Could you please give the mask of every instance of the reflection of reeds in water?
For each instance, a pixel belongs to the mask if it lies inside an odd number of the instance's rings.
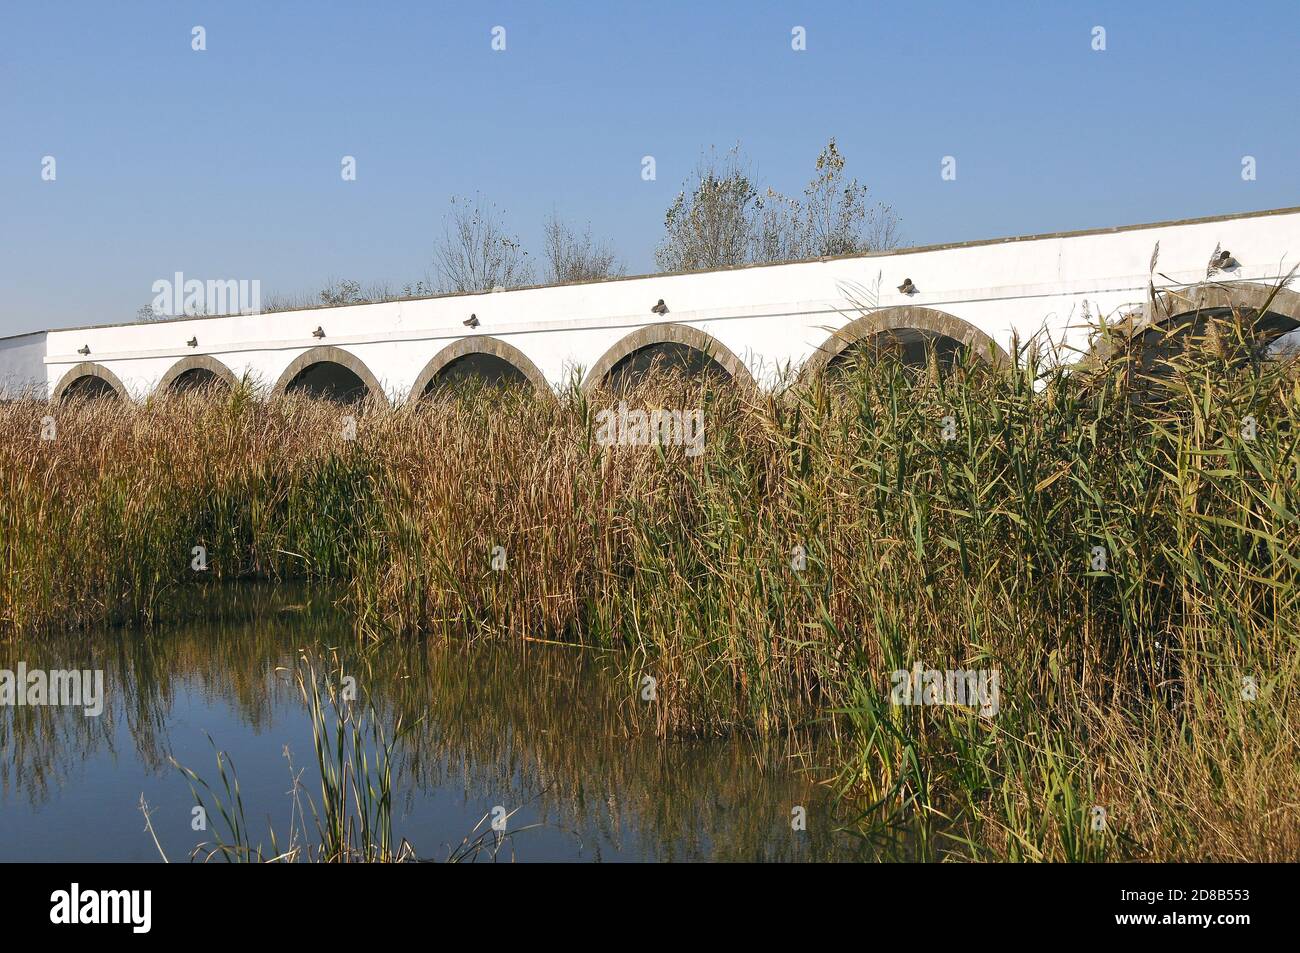
[[[401,749],[410,753],[412,771],[432,754],[447,774],[459,773],[468,789],[512,793],[515,802],[502,817],[508,822],[533,801],[543,801],[539,821],[499,832],[491,828],[489,811],[459,843],[447,847],[445,859],[456,862],[515,855],[515,838],[535,827],[554,826],[575,832],[590,828],[601,836],[589,853],[598,860],[604,842],[621,851],[632,848],[617,829],[629,818],[637,819],[634,855],[661,859],[780,860],[818,857],[818,852],[836,849],[832,829],[822,826],[809,842],[778,834],[790,803],[771,797],[780,786],[769,775],[782,775],[787,791],[793,789],[780,765],[754,773],[755,767],[768,762],[755,751],[736,751],[733,757],[719,759],[713,751],[695,759],[678,748],[652,772],[630,773],[628,764],[646,765],[645,759],[629,758],[627,750],[593,753],[586,743],[617,737],[588,726],[580,738],[566,735],[570,723],[538,711],[548,727],[538,732],[511,721],[505,733],[499,730],[501,712],[479,721],[479,731],[448,731],[454,743],[429,732],[402,745],[403,737],[417,727],[396,713],[391,727],[370,700],[346,700],[340,690],[346,671],[364,671],[363,683],[392,685],[355,657],[349,665],[336,656],[325,674],[308,658],[295,668],[294,677],[311,720],[317,778],[302,783],[303,772],[293,772],[293,808],[286,831],[269,830],[264,840],[254,834],[247,819],[235,767],[223,751],[216,751],[217,781],[212,785],[191,768],[183,767],[196,802],[213,824],[213,839],[196,846],[192,858],[246,862],[397,862],[433,858],[393,835],[394,765]],[[463,723],[465,712],[485,711],[459,696],[454,717],[441,724]],[[530,744],[526,738],[557,738],[554,744]],[[413,675],[408,669],[397,680],[410,684]],[[554,790],[565,792],[560,799],[547,799]],[[436,708],[423,722],[438,721]]]
[[[661,743],[640,734],[625,711],[612,661],[566,647],[394,639],[360,646],[349,637],[349,619],[331,611],[325,595],[295,587],[225,589],[211,620],[151,631],[112,630],[94,634],[95,664],[107,666],[108,708],[99,720],[65,709],[40,709],[44,733],[13,738],[1,763],[7,778],[31,788],[39,777],[56,790],[84,756],[112,744],[119,725],[126,724],[143,765],[167,772],[174,707],[185,692],[198,692],[215,704],[231,704],[244,724],[258,733],[281,733],[311,711],[289,675],[302,652],[337,643],[338,666],[356,677],[366,706],[373,705],[388,738],[399,720],[405,729],[392,754],[391,794],[400,815],[418,810],[420,798],[438,790],[460,790],[466,804],[523,809],[511,828],[535,822],[569,834],[571,843],[585,843],[585,855],[659,858],[794,859],[851,856],[855,846],[834,835],[825,793],[803,770],[817,764],[811,744],[746,738]],[[458,850],[514,847],[523,858],[537,856],[528,834],[498,846],[485,822],[473,832],[418,828],[407,831],[424,857],[446,858]],[[76,653],[86,636],[50,634],[17,647],[32,664]],[[315,753],[294,751],[305,788],[320,802]],[[794,805],[807,806],[811,820],[808,834],[793,835],[788,815]],[[221,771],[211,762],[187,765],[224,793]],[[242,826],[252,846],[273,857],[268,831]],[[283,804],[248,806],[249,817],[281,816]],[[216,746],[230,749],[238,739],[214,736]],[[368,735],[362,749],[376,750]],[[284,609],[310,602],[301,612]]]
[[[631,856],[664,859],[804,859],[853,856],[855,849],[835,834],[828,792],[814,783],[818,757],[830,757],[812,738],[745,737],[658,741],[637,728],[637,716],[626,711],[613,660],[565,647],[530,645],[524,650],[496,644],[452,644],[399,649],[382,645],[373,652],[376,668],[386,672],[385,689],[378,697],[386,710],[426,716],[413,726],[401,775],[420,789],[452,782],[463,784],[469,800],[488,800],[508,791],[514,805],[527,804],[547,826],[599,835],[590,850],[603,849],[600,842]],[[804,805],[813,819],[808,833],[795,837],[790,830],[791,809]]]
[[[14,669],[21,659],[32,669],[102,669],[105,674],[105,709],[99,717],[85,718],[80,709],[61,707],[0,707],[0,778],[6,790],[21,789],[37,804],[94,751],[110,748],[121,724],[129,732],[142,765],[156,770],[168,763],[167,723],[176,697],[185,691],[232,696],[245,723],[258,730],[269,724],[272,709],[291,696],[273,673],[273,668],[329,630],[344,638],[349,630],[328,600],[311,600],[310,595],[295,587],[292,597],[302,608],[290,613],[282,612],[283,596],[267,586],[214,587],[204,607],[209,618],[183,622],[171,629],[105,630],[91,633],[44,633],[0,645],[0,668]]]

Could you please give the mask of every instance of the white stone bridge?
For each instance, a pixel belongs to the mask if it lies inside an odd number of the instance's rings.
[[[994,361],[1041,332],[1083,354],[1090,349],[1089,321],[1184,316],[1202,309],[1246,308],[1278,336],[1300,327],[1300,294],[1275,288],[1300,258],[1300,207],[1204,219],[932,246],[787,264],[745,267],[275,313],[58,329],[0,339],[0,388],[6,396],[33,391],[54,398],[82,392],[137,398],[191,384],[248,377],[269,392],[297,389],[348,397],[364,391],[399,402],[417,398],[438,382],[465,376],[525,379],[539,387],[554,386],[577,372],[586,386],[645,366],[655,355],[711,361],[741,384],[771,385],[786,368],[814,372],[858,344],[886,335],[908,348],[929,342],[941,349],[971,348]],[[1147,293],[1151,280],[1159,294],[1154,312]],[[1154,276],[1149,266],[1157,243],[1160,249]],[[1207,278],[1216,250],[1218,269]]]

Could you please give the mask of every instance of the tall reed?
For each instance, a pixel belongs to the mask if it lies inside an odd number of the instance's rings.
[[[1289,364],[1241,359],[1230,320],[1195,346],[1154,362],[1122,352],[1095,368],[1067,368],[1023,347],[1002,371],[967,360],[947,374],[879,359],[784,395],[743,395],[700,381],[657,377],[619,395],[568,388],[554,399],[513,390],[442,393],[417,406],[362,408],[355,441],[340,437],[340,407],[303,400],[252,401],[243,390],[127,406],[100,402],[58,409],[59,439],[38,441],[43,405],[17,403],[0,411],[0,625],[14,634],[56,624],[163,616],[194,604],[189,587],[206,578],[311,574],[339,579],[363,633],[558,640],[601,647],[622,660],[630,715],[660,733],[792,732],[816,723],[837,740],[839,791],[856,806],[865,837],[905,837],[927,856],[1044,858],[1292,858],[1300,849],[1296,700],[1300,388]],[[993,719],[961,707],[905,707],[890,703],[890,673],[922,667],[996,670],[1003,703]],[[600,446],[595,414],[620,398],[635,407],[703,408],[706,448]],[[207,576],[190,569],[191,546],[206,544],[212,567]]]

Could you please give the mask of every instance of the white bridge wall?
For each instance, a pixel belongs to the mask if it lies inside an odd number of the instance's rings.
[[[46,332],[42,331],[0,339],[0,400],[43,393],[48,385],[48,369],[44,361],[47,354]]]
[[[1143,306],[1152,251],[1159,242],[1156,288],[1200,281],[1216,244],[1230,250],[1241,266],[1224,279],[1275,282],[1300,256],[1300,209],[1188,222],[962,244],[799,263],[647,277],[337,308],[65,330],[0,342],[0,370],[18,379],[31,372],[33,349],[43,348],[44,381],[50,392],[68,369],[86,360],[110,368],[135,398],[148,395],[175,361],[197,354],[211,355],[241,377],[246,371],[269,388],[296,356],[319,344],[342,348],[362,360],[394,399],[404,400],[419,372],[438,351],[461,336],[484,335],[507,341],[528,356],[553,384],[576,368],[590,368],[617,340],[659,320],[694,326],[713,336],[749,366],[760,382],[770,382],[777,367],[802,363],[835,330],[872,307],[917,306],[943,311],[975,326],[1009,351],[1014,333],[1024,340],[1046,327],[1055,340],[1087,349],[1084,309],[1110,319]],[[662,297],[671,311],[661,320],[649,308]],[[895,288],[910,277],[919,291],[906,297]],[[482,324],[473,330],[461,324],[473,312]],[[318,324],[325,332],[324,340],[311,337]],[[197,336],[197,349],[185,344]]]

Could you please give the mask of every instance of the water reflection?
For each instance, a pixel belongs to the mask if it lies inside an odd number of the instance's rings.
[[[395,829],[424,857],[444,857],[496,804],[514,812],[511,827],[540,824],[514,838],[513,853],[521,860],[809,860],[858,858],[863,848],[856,839],[835,833],[828,795],[808,771],[811,745],[742,738],[664,742],[638,729],[637,697],[592,652],[544,644],[463,647],[400,640],[358,647],[347,619],[333,612],[328,595],[301,589],[244,586],[204,594],[214,608],[205,622],[150,631],[115,630],[59,636],[0,646],[0,667],[103,669],[107,694],[103,715],[87,719],[78,708],[0,707],[0,860],[157,860],[138,806],[143,793],[164,850],[176,861],[209,835],[192,830],[192,795],[168,756],[215,782],[214,744],[234,760],[249,821],[285,829],[290,811],[288,747],[310,790],[315,773],[309,717],[288,673],[303,654],[334,655],[385,719],[414,725],[396,752]],[[798,805],[807,809],[807,832],[791,831],[791,810]]]

